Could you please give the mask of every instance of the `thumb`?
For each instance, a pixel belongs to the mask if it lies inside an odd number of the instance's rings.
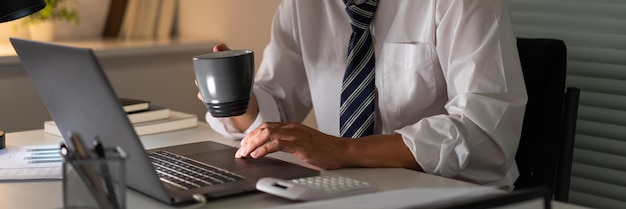
[[[225,51],[230,50],[229,47],[228,47],[224,44],[220,44],[213,47],[213,52]]]

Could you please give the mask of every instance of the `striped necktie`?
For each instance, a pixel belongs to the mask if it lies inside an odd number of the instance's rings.
[[[374,75],[375,63],[373,41],[371,36],[369,27],[377,7],[378,0],[368,0],[364,3],[356,5],[350,0],[344,0],[351,25],[353,31],[350,37],[347,60],[347,67],[344,76],[341,91],[340,122],[340,133],[342,137],[356,138],[373,134],[374,130],[375,112],[375,90]]]

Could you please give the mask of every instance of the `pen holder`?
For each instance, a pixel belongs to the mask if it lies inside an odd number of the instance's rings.
[[[94,157],[86,159],[65,158],[63,164],[63,171],[64,175],[62,180],[63,188],[63,203],[65,209],[74,208],[88,208],[121,209],[126,208],[126,193],[125,170],[125,163],[126,157],[124,153],[120,148],[114,149],[105,149],[105,157]]]

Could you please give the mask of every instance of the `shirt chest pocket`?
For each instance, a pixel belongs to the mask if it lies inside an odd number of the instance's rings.
[[[390,111],[393,114],[409,114],[419,112],[433,103],[436,93],[436,83],[431,52],[431,45],[427,44],[389,43],[384,43],[379,59],[376,64],[377,82],[379,101],[379,106]]]

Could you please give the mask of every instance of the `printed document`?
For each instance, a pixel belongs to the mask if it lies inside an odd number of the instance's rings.
[[[4,149],[0,150],[0,180],[25,180],[48,179],[62,179],[62,159],[59,153],[59,145],[45,145],[43,146],[8,146]]]

